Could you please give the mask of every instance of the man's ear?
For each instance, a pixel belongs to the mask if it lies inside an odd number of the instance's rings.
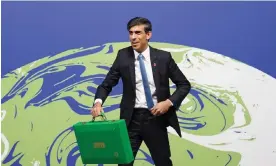
[[[152,32],[150,31],[148,32],[147,33],[147,40],[149,40],[152,36]]]

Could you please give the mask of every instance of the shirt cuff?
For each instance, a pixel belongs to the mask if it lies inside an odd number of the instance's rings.
[[[173,104],[169,98],[168,100],[170,101],[171,105],[172,107],[173,105]]]
[[[98,101],[102,106],[102,99],[99,99],[99,98],[95,100],[94,104],[96,104]]]

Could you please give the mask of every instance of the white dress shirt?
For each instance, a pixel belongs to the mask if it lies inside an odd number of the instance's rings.
[[[135,67],[136,89],[136,93],[135,108],[148,108],[144,89],[143,84],[143,82],[140,68],[140,64],[138,58],[139,53],[138,52],[134,50],[135,60]],[[150,50],[148,46],[147,48],[144,52],[140,53],[145,57],[143,58],[146,70],[147,76],[149,83],[149,85],[151,92],[154,104],[155,106],[157,102],[157,98],[155,90],[157,90],[156,89],[153,77],[151,62],[150,55]]]

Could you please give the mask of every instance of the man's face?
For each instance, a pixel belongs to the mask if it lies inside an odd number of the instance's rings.
[[[132,46],[134,50],[136,50],[138,52],[142,52],[146,49],[148,45],[148,41],[151,37],[152,33],[151,32],[147,32],[147,34],[144,29],[144,25],[138,25],[130,28],[129,33],[129,38]]]

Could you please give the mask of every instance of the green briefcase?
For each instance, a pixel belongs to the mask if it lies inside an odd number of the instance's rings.
[[[125,120],[119,119],[121,120],[107,120],[102,110],[101,118],[102,116],[103,121],[95,121],[95,117],[91,122],[79,122],[73,125],[73,127],[75,134],[81,157],[83,164],[126,164],[132,162],[134,159],[132,150],[128,134],[126,125]]]

